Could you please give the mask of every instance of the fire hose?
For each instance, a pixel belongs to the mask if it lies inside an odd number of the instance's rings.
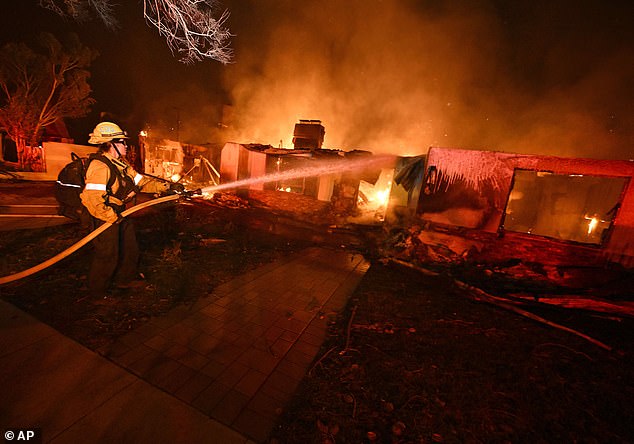
[[[15,281],[29,276],[47,268],[56,263],[80,249],[113,225],[112,223],[105,223],[65,250],[45,261],[37,265],[23,271],[10,275],[4,277],[0,277],[0,285]],[[145,208],[155,205],[179,199],[183,196],[180,194],[174,194],[154,199],[137,205],[128,209],[121,213],[121,217],[125,218],[130,215]]]

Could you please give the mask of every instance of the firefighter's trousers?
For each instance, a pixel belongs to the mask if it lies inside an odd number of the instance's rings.
[[[108,287],[115,276],[118,283],[125,283],[138,278],[137,268],[140,254],[133,222],[125,219],[113,225],[92,241],[94,251],[88,278],[88,287],[92,294],[98,296],[105,296]],[[92,217],[93,230],[105,222]]]

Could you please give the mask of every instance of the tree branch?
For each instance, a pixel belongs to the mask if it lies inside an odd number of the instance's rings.
[[[218,19],[213,16],[218,8],[216,2],[212,0],[144,0],[144,16],[147,22],[154,26],[165,39],[172,53],[179,56],[181,61],[185,63],[191,63],[208,58],[225,64],[231,62],[232,52],[229,46],[230,32],[224,25],[229,16],[228,11],[223,11]]]
[[[233,56],[229,43],[231,35],[225,24],[229,16],[228,11],[221,11],[218,2],[214,0],[143,0],[143,14],[146,21],[157,29],[160,35],[164,37],[171,52],[184,63],[192,63],[206,59],[216,60],[224,64],[230,63]],[[91,10],[108,28],[115,29],[118,25],[115,15],[113,0],[39,0],[40,5],[62,16],[66,16],[81,21],[87,19]]]

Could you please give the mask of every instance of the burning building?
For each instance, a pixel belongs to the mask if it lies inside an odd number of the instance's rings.
[[[418,207],[418,214],[427,225],[429,233],[423,236],[430,242],[434,238],[448,244],[457,236],[468,241],[459,243],[461,251],[454,252],[484,261],[501,261],[515,258],[558,266],[603,266],[609,263],[615,263],[630,268],[634,265],[634,161],[579,159],[443,148],[430,148],[426,163],[424,185]]]
[[[457,258],[490,263],[518,260],[555,267],[594,267],[615,264],[628,268],[634,268],[634,161],[564,158],[560,157],[432,147],[426,155],[414,157],[395,157],[391,164],[347,170],[342,166],[359,158],[374,157],[370,152],[329,150],[321,148],[325,131],[320,121],[299,120],[294,132],[295,149],[275,148],[269,145],[228,143],[223,148],[221,158],[221,181],[226,182],[245,180],[242,189],[282,191],[302,194],[332,205],[334,211],[347,212],[347,222],[367,224],[387,222],[404,226],[415,224],[424,226],[417,239],[423,244],[437,244],[449,249]],[[317,174],[282,176],[270,182],[246,180],[311,167],[324,159],[340,163]]]
[[[202,146],[183,143],[167,139],[149,137],[144,131],[139,137],[140,153],[140,159],[130,159],[130,161],[138,167],[142,164],[142,171],[148,174],[172,181],[183,181],[197,184],[212,183],[217,184],[220,175],[214,166],[220,160],[219,155],[215,155],[215,149],[211,146]]]
[[[297,170],[307,166],[318,159],[341,160],[340,152],[333,150],[286,149],[275,148],[269,145],[252,144],[226,143],[222,149],[220,167],[221,182],[226,183],[260,177],[290,170]],[[322,174],[318,176],[311,176],[307,174],[294,177],[284,177],[268,182],[256,181],[243,187],[243,189],[258,190],[270,190],[299,193],[315,198],[321,201],[330,201],[337,177],[330,174]]]
[[[273,191],[295,193],[310,197],[320,202],[330,204],[334,213],[347,216],[347,221],[352,223],[369,224],[382,223],[389,214],[388,207],[408,207],[408,193],[393,180],[396,166],[394,162],[396,157],[390,155],[390,160],[379,166],[370,152],[361,150],[345,151],[323,148],[325,129],[320,120],[302,120],[294,126],[293,149],[275,148],[270,145],[229,143],[223,147],[220,164],[221,181],[225,183],[244,181],[240,192],[253,191]],[[271,180],[260,180],[269,176]]]
[[[387,220],[400,220],[415,213],[416,203],[423,176],[410,177],[406,180],[398,177],[412,169],[412,158],[391,156],[378,163],[370,152],[361,150],[345,151],[323,148],[325,129],[320,120],[301,120],[294,128],[292,149],[275,148],[270,145],[229,143],[223,147],[220,164],[221,182],[226,183],[242,181],[242,191],[272,191],[296,193],[313,198],[320,202],[332,204],[332,211],[345,216],[348,223],[365,224],[379,224]],[[424,156],[419,156],[414,161],[419,166]],[[409,191],[400,183],[402,179],[408,183]],[[264,177],[273,177],[271,181],[259,180]],[[300,174],[285,175],[295,170]]]

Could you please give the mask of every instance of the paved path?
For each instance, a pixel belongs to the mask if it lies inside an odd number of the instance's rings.
[[[339,250],[313,248],[261,267],[219,287],[208,297],[174,310],[164,317],[155,318],[98,353],[88,350],[5,302],[0,301],[0,432],[16,427],[40,427],[45,442],[64,443],[88,442],[157,443],[193,442],[228,443],[263,442],[267,436],[317,354],[326,334],[328,320],[342,309],[369,266],[362,256]]]

